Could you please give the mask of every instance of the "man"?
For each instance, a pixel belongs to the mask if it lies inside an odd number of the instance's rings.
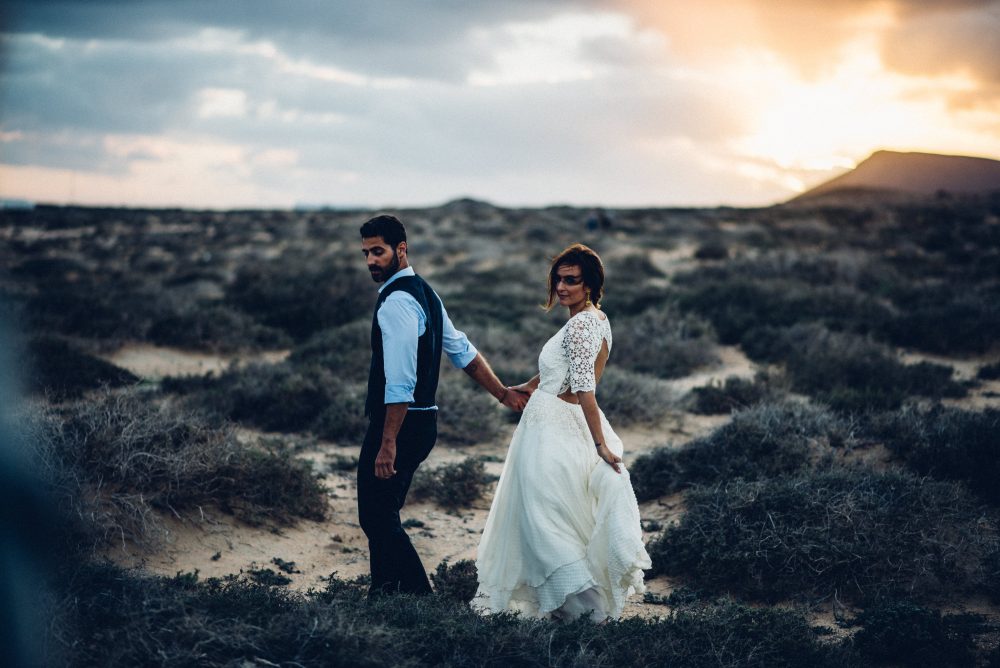
[[[431,592],[426,572],[400,521],[399,513],[416,469],[429,454],[437,435],[437,408],[435,401],[441,354],[446,353],[454,366],[461,368],[504,405],[518,412],[524,408],[528,396],[503,385],[464,334],[454,328],[439,297],[408,264],[405,228],[394,215],[378,215],[361,226],[362,250],[373,280],[381,284],[373,318],[371,339],[372,355],[365,412],[370,421],[360,455],[357,478],[359,520],[369,542],[371,577],[370,595],[394,591],[422,594]]]

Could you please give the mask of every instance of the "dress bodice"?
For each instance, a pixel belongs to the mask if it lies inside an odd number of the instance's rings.
[[[608,318],[599,312],[584,311],[572,317],[543,347],[539,356],[539,389],[548,393],[558,395],[568,390],[576,391],[593,391],[596,387],[595,364],[604,340],[607,340],[609,352],[612,344],[611,328]]]

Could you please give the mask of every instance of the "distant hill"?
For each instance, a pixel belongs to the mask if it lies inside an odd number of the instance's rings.
[[[875,200],[931,196],[941,191],[957,194],[983,193],[1000,190],[1000,160],[974,157],[911,152],[877,151],[848,172],[823,183],[789,200],[795,203],[848,199]]]

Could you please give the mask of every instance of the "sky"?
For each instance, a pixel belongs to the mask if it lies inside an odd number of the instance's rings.
[[[467,196],[507,206],[575,205],[634,206],[755,206],[779,202],[850,168],[878,149],[1000,157],[1000,0],[516,0],[469,2],[458,0],[245,0],[144,0],[4,1],[0,5],[0,197],[64,204],[241,208],[425,206]]]

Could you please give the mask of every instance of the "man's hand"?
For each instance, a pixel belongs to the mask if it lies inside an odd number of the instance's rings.
[[[503,405],[517,412],[522,412],[530,396],[531,392],[515,387],[507,387],[502,401]]]
[[[396,457],[396,444],[395,440],[391,440],[383,439],[381,446],[375,461],[375,474],[378,479],[390,479],[396,472],[394,465]]]

